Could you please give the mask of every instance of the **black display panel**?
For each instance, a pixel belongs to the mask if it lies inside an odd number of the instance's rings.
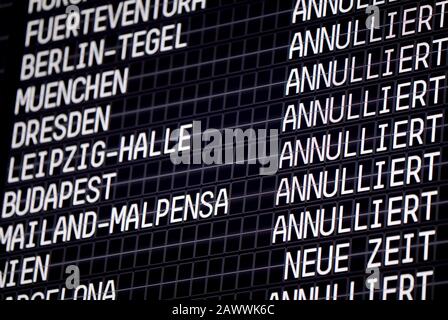
[[[46,0],[1,1],[0,6],[0,69],[2,117],[0,249],[0,300],[171,300],[175,299],[278,300],[430,300],[446,298],[448,277],[447,214],[447,134],[446,130],[448,1],[338,0],[124,0],[120,1],[80,0]]]

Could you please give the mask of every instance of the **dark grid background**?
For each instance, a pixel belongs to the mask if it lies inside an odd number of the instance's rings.
[[[349,239],[351,243],[350,273],[300,281],[302,285],[320,284],[335,281],[342,283],[365,277],[368,237],[426,230],[436,225],[437,239],[431,247],[429,261],[423,262],[420,257],[414,264],[381,269],[384,274],[433,269],[436,273],[428,293],[429,298],[446,297],[447,260],[446,173],[447,133],[443,125],[437,132],[437,143],[405,150],[406,154],[440,151],[444,155],[435,168],[436,181],[387,191],[390,196],[437,189],[440,193],[430,222],[356,233],[351,238],[343,235],[271,245],[271,232],[278,215],[335,203],[353,207],[354,198],[349,196],[323,201],[275,207],[275,194],[281,178],[324,168],[324,164],[314,164],[307,167],[284,169],[274,176],[260,177],[257,166],[236,165],[206,166],[173,166],[168,156],[118,164],[112,160],[99,169],[15,184],[21,187],[117,171],[117,178],[112,189],[112,199],[98,204],[99,220],[108,218],[111,206],[118,206],[138,200],[152,203],[167,196],[228,188],[231,198],[229,214],[205,220],[111,235],[98,233],[94,239],[77,241],[34,249],[0,254],[1,266],[8,258],[51,253],[50,277],[49,282],[2,290],[1,296],[63,286],[66,265],[75,264],[81,268],[81,283],[116,279],[119,299],[227,298],[267,299],[272,290],[297,288],[297,281],[282,281],[285,252],[312,245],[336,243]],[[196,120],[201,121],[203,128],[279,128],[286,106],[297,101],[294,97],[284,98],[284,85],[291,67],[350,54],[363,55],[366,49],[378,50],[377,44],[304,58],[299,62],[286,60],[293,32],[365,16],[362,12],[355,12],[291,26],[291,14],[295,1],[255,0],[208,0],[206,9],[183,16],[151,23],[147,27],[165,25],[173,21],[183,22],[187,48],[124,62],[110,60],[104,66],[89,68],[89,74],[114,67],[130,66],[130,78],[127,95],[80,105],[42,111],[37,114],[13,116],[13,101],[18,83],[18,61],[24,52],[38,51],[43,48],[23,48],[25,23],[33,17],[26,16],[25,4],[1,1],[0,10],[2,25],[0,40],[2,47],[2,65],[6,67],[7,79],[2,66],[0,74],[5,90],[1,97],[5,116],[2,158],[35,150],[34,146],[13,151],[9,151],[12,122],[72,110],[81,110],[94,106],[112,104],[110,131],[87,137],[39,146],[37,150],[104,139],[110,149],[118,146],[121,136],[152,128],[160,131]],[[447,67],[442,67],[366,82],[363,87],[374,90],[387,83],[428,78],[447,73]],[[445,80],[441,105],[388,114],[377,118],[381,123],[443,112],[447,97]],[[89,210],[92,206],[81,206],[1,221],[2,225],[39,218],[53,218],[61,215]],[[282,134],[282,142],[295,136],[302,138],[341,128],[341,124]],[[442,38],[445,30],[405,38],[399,43],[408,44],[423,39]],[[358,87],[343,86],[335,90],[319,90],[318,98],[332,91],[335,95],[347,92],[357,92]],[[116,31],[91,36],[97,39],[104,36],[110,48],[116,43]],[[355,198],[369,204],[370,197],[384,197],[384,189]],[[403,155],[403,149],[375,156],[375,161]],[[356,128],[374,121],[370,118],[343,124],[348,128]],[[357,163],[352,159],[325,164],[326,168]],[[414,6],[414,2],[382,6],[381,10]],[[398,47],[399,41],[395,39],[382,42],[385,48]],[[36,84],[60,78],[55,76],[36,80]],[[142,30],[144,26],[134,26],[118,32]],[[82,70],[61,76],[65,79],[87,71]],[[372,156],[358,159],[367,165],[372,163]],[[316,93],[305,93],[303,97],[310,100]],[[80,37],[70,43],[77,43],[91,37]],[[106,1],[88,1],[89,5],[104,3]],[[54,45],[67,45],[66,40]],[[1,173],[6,173],[6,162]],[[366,291],[360,297],[368,298]]]

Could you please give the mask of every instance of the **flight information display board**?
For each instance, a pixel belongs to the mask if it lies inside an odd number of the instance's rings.
[[[448,293],[447,132],[446,128],[448,28],[448,1],[360,0],[1,0],[0,5],[0,101],[2,109],[0,252],[0,300],[170,300],[174,299],[333,300],[442,300]]]

